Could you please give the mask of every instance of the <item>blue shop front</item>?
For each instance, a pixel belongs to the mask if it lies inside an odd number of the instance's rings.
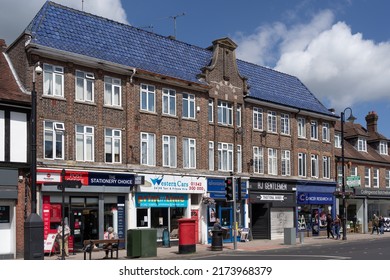
[[[219,218],[223,231],[223,243],[234,242],[233,233],[234,226],[233,221],[233,214],[236,213],[236,217],[237,227],[239,230],[248,227],[248,206],[246,202],[248,197],[247,190],[247,180],[241,180],[241,199],[237,201],[236,205],[237,209],[234,212],[233,206],[233,202],[226,201],[225,193],[225,178],[207,178],[207,194],[212,202],[207,205],[207,228],[210,233],[217,218]],[[211,243],[211,233],[208,236],[208,243]],[[239,234],[237,234],[237,240],[239,240]],[[236,192],[236,198],[239,196]]]
[[[298,231],[306,231],[308,236],[317,236],[321,234],[321,232],[326,232],[326,216],[329,212],[334,219],[336,212],[336,200],[334,196],[334,193],[336,189],[336,182],[298,181],[297,184],[297,223]]]

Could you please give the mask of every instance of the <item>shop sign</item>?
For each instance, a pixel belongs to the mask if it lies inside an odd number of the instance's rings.
[[[302,192],[298,192],[297,197],[297,203],[300,204],[333,204],[333,194],[323,193],[312,193]]]
[[[280,181],[262,180],[258,180],[260,181],[251,181],[250,184],[250,189],[253,190],[265,191],[276,192],[280,192],[293,191],[293,188],[297,185],[286,182]]]
[[[170,194],[148,193],[137,193],[136,196],[136,207],[187,207],[188,204],[188,200],[187,195],[181,194]]]
[[[370,196],[385,197],[389,197],[390,195],[390,189],[365,189],[357,188],[355,189],[356,193],[356,196]]]
[[[37,183],[44,184],[52,184],[59,183],[62,181],[61,174],[62,170],[39,169],[38,169],[37,172]],[[70,181],[81,181],[82,185],[86,186],[87,184],[88,186],[88,172],[86,171],[69,170],[65,170],[65,180]]]
[[[56,171],[48,170],[38,170],[37,175],[37,183],[44,183],[48,184],[53,183],[59,183],[61,180],[60,170]]]
[[[155,175],[145,174],[144,184],[139,186],[139,192],[153,192],[176,193],[195,193],[202,194],[206,192],[206,179],[202,177],[177,176],[165,175]]]
[[[120,173],[104,173],[94,172],[90,172],[88,173],[89,179],[88,185],[99,186],[122,186],[126,187],[133,186],[134,184],[134,175],[130,174]]]
[[[361,180],[360,176],[350,176],[346,178],[346,183],[348,187],[360,187],[360,184]]]
[[[295,206],[296,201],[295,196],[295,194],[291,193],[283,193],[285,194],[277,193],[272,193],[262,192],[262,193],[251,191],[250,194],[250,203],[262,203],[271,202],[274,207],[286,207]]]

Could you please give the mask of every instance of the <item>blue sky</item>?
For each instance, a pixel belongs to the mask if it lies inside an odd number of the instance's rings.
[[[268,67],[298,77],[317,97],[327,108],[335,108],[338,114],[347,107],[351,107],[358,123],[366,126],[365,117],[369,111],[377,111],[379,118],[378,125],[380,133],[390,139],[390,60],[390,34],[387,28],[390,24],[390,0],[243,0],[239,1],[223,0],[163,0],[56,0],[55,2],[91,13],[136,26],[165,36],[174,35],[174,17],[176,17],[176,36],[178,40],[202,47],[209,47],[214,39],[229,37],[238,44],[237,57],[241,59]],[[0,38],[5,38],[8,45],[17,38],[43,4],[45,0],[2,0],[2,8],[0,12]]]

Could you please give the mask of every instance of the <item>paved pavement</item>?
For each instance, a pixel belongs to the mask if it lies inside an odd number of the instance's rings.
[[[304,237],[302,244],[299,237],[296,240],[296,245],[285,245],[283,239],[271,240],[254,240],[246,242],[236,242],[236,251],[255,251],[268,250],[291,247],[294,246],[298,247],[313,244],[319,244],[339,242],[352,242],[364,239],[389,238],[390,242],[390,233],[385,233],[384,235],[351,233],[347,234],[347,240],[343,240],[327,239],[326,236]],[[174,259],[195,259],[207,255],[212,255],[216,256],[234,251],[234,243],[224,243],[222,251],[211,251],[211,244],[196,244],[196,252],[188,254],[179,254],[179,250],[178,246],[164,247],[157,247],[157,257],[139,258],[131,258],[134,260],[141,259],[139,260],[167,259],[165,260]],[[84,252],[78,252],[67,257],[66,260],[84,260]],[[92,252],[92,260],[104,260],[104,251]],[[119,260],[129,260],[126,249],[119,250]],[[46,255],[44,260],[58,260],[58,255]]]

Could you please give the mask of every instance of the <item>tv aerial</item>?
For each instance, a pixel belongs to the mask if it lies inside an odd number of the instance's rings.
[[[173,19],[174,27],[174,38],[176,38],[176,19],[179,17],[187,15],[183,12],[183,13],[173,16],[169,16],[170,19]]]

